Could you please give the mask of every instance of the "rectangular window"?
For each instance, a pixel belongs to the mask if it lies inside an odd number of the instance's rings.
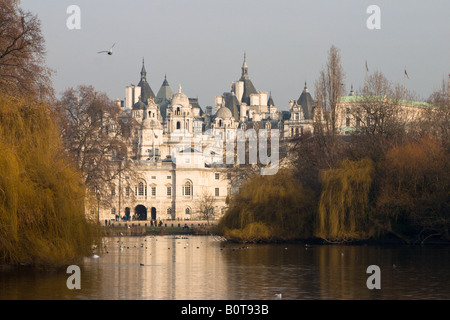
[[[140,196],[144,196],[144,185],[143,183],[139,183],[138,190],[138,195]]]
[[[346,118],[346,127],[350,127],[350,118]]]
[[[215,173],[215,180],[219,180],[220,178],[220,174],[219,173]]]
[[[231,173],[227,173],[227,179],[230,180],[231,180],[232,176],[231,177]]]
[[[112,187],[111,190],[111,196],[115,196],[116,192],[115,191],[115,187]]]
[[[171,176],[167,176],[167,179],[171,179]]]
[[[151,179],[155,180],[156,178],[156,176],[152,176]]]
[[[130,195],[130,188],[131,187],[127,186],[125,192],[126,197],[129,197]]]
[[[152,187],[152,195],[153,197],[156,196],[156,187]]]
[[[220,189],[219,188],[215,188],[215,196],[218,197],[220,193]]]
[[[172,194],[171,189],[172,191],[171,187],[167,187],[167,196],[171,196]]]

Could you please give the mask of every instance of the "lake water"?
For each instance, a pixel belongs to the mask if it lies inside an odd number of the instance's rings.
[[[316,246],[306,247],[302,244],[249,245],[244,248],[240,245],[218,241],[213,236],[188,236],[184,238],[176,236],[143,237],[118,237],[104,238],[105,252],[101,253],[99,258],[87,257],[79,265],[81,272],[81,290],[69,290],[66,284],[69,274],[62,272],[45,272],[25,270],[17,271],[0,270],[0,299],[23,299],[142,300],[266,300],[277,299],[276,294],[281,293],[283,300],[320,299],[450,299],[450,246]],[[366,272],[369,265],[378,265],[381,271],[381,289],[368,290],[366,283],[369,276]]]

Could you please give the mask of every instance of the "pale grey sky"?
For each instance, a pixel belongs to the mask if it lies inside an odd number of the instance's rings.
[[[271,91],[275,103],[280,109],[287,110],[289,100],[299,98],[306,80],[312,94],[319,73],[326,60],[328,50],[332,44],[340,48],[346,77],[345,85],[348,92],[351,84],[357,89],[363,85],[366,59],[370,71],[381,70],[391,81],[403,84],[404,68],[408,73],[407,87],[426,99],[450,72],[450,0],[419,1],[415,0],[323,0],[311,1],[289,0],[96,0],[22,0],[21,7],[37,14],[41,21],[47,48],[47,64],[57,72],[53,84],[58,94],[68,88],[83,84],[92,85],[98,90],[105,92],[113,99],[124,99],[126,86],[139,83],[142,58],[145,57],[148,81],[153,91],[157,94],[166,74],[173,91],[181,84],[184,92],[190,97],[198,97],[201,107],[214,104],[214,97],[230,90],[230,83],[240,78],[244,50],[247,55],[249,75],[257,90]],[[81,30],[69,30],[65,24],[69,16],[66,12],[69,5],[78,5],[81,10]],[[370,30],[365,26],[370,14],[366,13],[367,6],[377,4],[381,10],[381,30]],[[116,42],[114,54],[110,56],[97,54],[98,51],[109,49]]]

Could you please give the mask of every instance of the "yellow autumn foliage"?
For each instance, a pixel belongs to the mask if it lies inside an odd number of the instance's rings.
[[[316,235],[318,237],[334,241],[357,240],[366,239],[373,235],[373,228],[369,228],[369,194],[373,179],[374,173],[374,165],[372,159],[367,158],[357,161],[344,160],[339,168],[322,171],[320,176],[322,188],[318,211]]]
[[[67,264],[91,252],[92,245],[98,238],[97,228],[86,221],[84,213],[84,187],[80,176],[71,166],[65,155],[58,131],[54,125],[47,105],[29,99],[0,95],[0,263],[32,265],[48,265],[55,266]]]
[[[315,201],[312,191],[304,187],[286,170],[281,170],[275,175],[268,176],[256,175],[249,178],[243,185],[240,192],[232,197],[230,207],[218,225],[218,230],[226,237],[237,241],[250,242],[261,242],[310,238],[312,234],[312,222],[315,210]]]

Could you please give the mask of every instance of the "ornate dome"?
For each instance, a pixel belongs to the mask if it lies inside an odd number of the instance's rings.
[[[217,111],[216,116],[216,117],[224,119],[228,119],[232,118],[232,114],[231,110],[226,107],[222,107]]]
[[[172,99],[172,106],[179,105],[183,106],[184,107],[188,107],[190,103],[189,104],[189,99],[185,94],[181,92],[181,86],[180,84],[178,93],[175,94]]]

